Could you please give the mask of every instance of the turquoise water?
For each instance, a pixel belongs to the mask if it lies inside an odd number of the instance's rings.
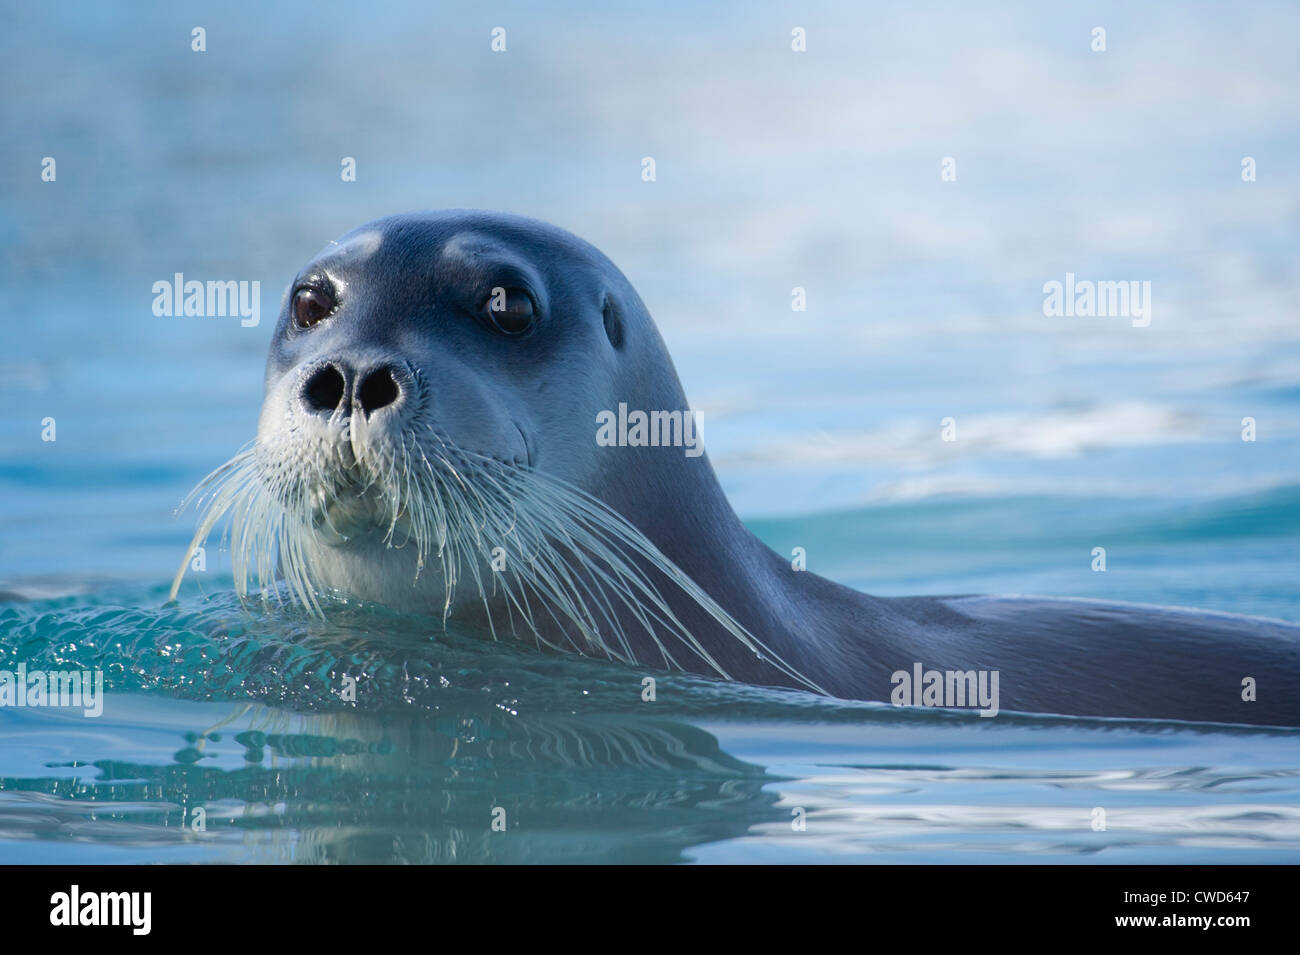
[[[374,607],[334,606],[326,624],[287,612],[242,609],[217,575],[197,594],[166,607],[164,586],[102,585],[75,596],[11,604],[0,612],[0,668],[104,669],[112,688],[100,719],[61,709],[0,709],[0,856],[8,861],[468,862],[473,861],[981,861],[1165,862],[1294,861],[1300,851],[1300,777],[1296,732],[1004,714],[993,720],[942,711],[913,711],[660,674],[655,702],[641,701],[640,671],[486,640]],[[941,575],[949,506],[909,506],[839,515],[832,532],[809,518],[760,525],[770,541],[795,532],[829,554],[835,538],[904,519],[933,526],[896,570],[906,576],[926,566],[951,589],[965,589],[966,575]],[[1070,559],[1048,530],[1062,507],[1102,509],[1096,502],[1019,500],[971,509],[965,517],[994,567],[1023,552],[1007,513],[1043,530],[1034,556],[1038,575]],[[1258,542],[1245,519],[1241,533],[1203,532],[1197,539],[1235,570],[1212,589],[1223,594],[1258,568],[1284,560],[1283,540]],[[1156,543],[1158,520],[1136,529],[1154,574],[1191,583],[1206,571],[1181,561],[1187,536],[1175,528]],[[344,674],[360,679],[357,705],[336,698]],[[203,833],[189,827],[195,806],[207,813]],[[1268,514],[1267,502],[1242,503],[1240,513]],[[505,832],[489,828],[496,808],[505,809]],[[1096,807],[1106,810],[1106,830],[1091,828]],[[1275,515],[1294,514],[1294,498],[1276,503]],[[1260,603],[1200,600],[1239,610]],[[1222,511],[1195,526],[1224,524]],[[1071,571],[1057,567],[1058,593]],[[807,828],[791,828],[799,809]]]
[[[490,58],[486,21],[462,6],[396,5],[392,14],[323,3],[308,18],[251,4],[110,12],[57,3],[11,12],[0,42],[5,109],[0,147],[0,667],[103,668],[110,688],[101,718],[59,708],[0,708],[0,862],[304,861],[1269,862],[1300,860],[1300,749],[1296,732],[1024,715],[916,712],[660,674],[656,702],[642,702],[639,670],[491,641],[377,607],[334,606],[325,622],[233,600],[227,556],[214,548],[173,605],[165,593],[195,525],[193,513],[173,513],[189,487],[253,436],[272,317],[287,279],[330,238],[374,216],[417,207],[482,206],[538,215],[591,239],[625,270],[655,315],[704,426],[709,453],[738,512],[779,553],[803,546],[810,570],[874,593],[1035,593],[1171,604],[1300,620],[1300,250],[1294,5],[1102,5],[1081,13],[1028,6],[958,12],[920,4],[892,14],[808,4],[809,53],[792,60],[786,8],[751,4],[617,12],[583,4],[503,9],[510,52]],[[1153,323],[1043,317],[1041,285],[1065,274],[1153,281]],[[262,282],[262,323],[154,317],[151,284],[175,274]],[[355,706],[328,692],[345,673],[363,677]],[[1108,27],[1108,53],[1086,49],[1095,23]],[[958,157],[958,181],[938,182],[941,156]],[[341,156],[358,158],[357,182],[339,181]],[[207,27],[208,52],[189,51],[191,27]],[[658,158],[659,182],[639,180],[644,155]],[[808,289],[808,312],[790,311],[791,287]],[[57,181],[39,180],[41,157],[58,159]],[[958,441],[939,441],[940,419],[955,417]],[[1259,162],[1257,182],[1239,179],[1244,155]],[[1245,416],[1257,420],[1257,441],[1240,440]],[[1091,570],[1095,546],[1107,548],[1107,571]],[[57,421],[57,441],[40,440],[45,417]]]

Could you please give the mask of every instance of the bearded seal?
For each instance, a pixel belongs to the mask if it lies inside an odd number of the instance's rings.
[[[1300,726],[1300,626],[1250,617],[1080,600],[1007,597],[875,597],[798,570],[759,541],[733,513],[706,455],[643,440],[602,447],[595,434],[616,408],[690,414],[676,371],[648,310],[624,275],[595,247],[555,226],[515,215],[454,210],[394,216],[371,222],[332,242],[293,279],[272,337],[257,439],[195,489],[208,502],[195,545],[226,515],[238,593],[255,577],[263,593],[284,593],[318,613],[320,595],[336,592],[411,612],[452,617],[554,648],[763,685],[800,688],[841,698],[930,704],[919,683],[995,673],[1001,711]],[[900,696],[902,681],[914,673],[918,684]]]

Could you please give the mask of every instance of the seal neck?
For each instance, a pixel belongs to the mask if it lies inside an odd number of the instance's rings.
[[[876,615],[862,611],[876,599],[794,567],[764,544],[738,518],[725,495],[706,455],[669,461],[663,456],[672,449],[654,448],[655,459],[629,462],[619,481],[606,484],[602,498],[627,519],[772,654],[834,695],[843,695],[847,690],[836,685],[835,673],[859,673],[870,661],[872,643],[866,630]],[[755,655],[684,593],[670,588],[662,592],[674,611],[734,679],[757,684],[806,687],[773,661]],[[863,634],[840,633],[844,619],[863,621]]]

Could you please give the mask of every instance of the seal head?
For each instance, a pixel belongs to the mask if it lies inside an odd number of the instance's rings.
[[[651,665],[819,689],[710,596],[706,581],[745,570],[717,566],[717,553],[700,541],[747,552],[753,541],[729,508],[705,454],[668,442],[602,447],[597,441],[598,422],[621,406],[664,413],[672,435],[695,424],[670,357],[642,301],[622,273],[596,248],[559,228],[520,216],[453,211],[399,216],[374,221],[330,243],[293,279],[278,320],[267,364],[265,396],[255,445],[209,478],[214,497],[200,536],[225,512],[231,512],[237,583],[243,592],[251,575],[266,589],[273,581],[276,562],[295,597],[318,610],[318,593],[335,591],[408,611],[460,617],[546,644]]]

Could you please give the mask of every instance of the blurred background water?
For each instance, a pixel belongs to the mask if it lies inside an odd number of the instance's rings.
[[[738,512],[779,552],[805,547],[809,569],[873,593],[1034,592],[1175,604],[1300,620],[1300,328],[1297,8],[1293,3],[1040,5],[666,4],[616,10],[596,3],[190,4],[90,5],[54,1],[0,12],[0,322],[0,665],[104,666],[113,692],[100,720],[61,710],[0,710],[0,861],[1295,861],[1300,852],[1295,733],[1013,716],[984,721],[666,677],[649,718],[637,672],[478,640],[373,608],[348,608],[325,625],[235,605],[224,553],[169,607],[164,594],[194,526],[172,512],[191,485],[254,435],[270,327],[288,279],[329,239],[380,214],[452,206],[503,209],[550,220],[594,242],[625,271],[657,319],[694,406],[703,412],[709,453]],[[1069,272],[1082,279],[1151,281],[1152,321],[1043,316],[1043,285]],[[263,319],[154,317],[152,284],[173,277],[260,281]],[[335,703],[324,680],[378,659],[369,709]],[[489,830],[494,806],[507,809],[508,832]],[[194,806],[209,812],[205,833],[187,825]],[[1094,546],[1107,547],[1107,572],[1091,571]],[[792,28],[807,30],[807,53],[790,50]],[[940,419],[952,416],[958,441],[940,441]],[[341,181],[342,157],[356,158],[357,181]],[[1244,417],[1256,419],[1258,441],[1240,440]],[[489,49],[495,26],[506,28],[507,51]],[[192,28],[206,29],[206,52],[191,51]],[[57,181],[40,180],[45,156],[57,160]],[[1106,28],[1106,52],[1089,48],[1095,26]],[[1108,829],[1093,831],[1092,808],[1107,808]],[[806,289],[807,311],[791,310],[792,288]],[[45,417],[57,421],[57,442],[40,440]],[[957,180],[940,181],[943,158],[955,159]]]

